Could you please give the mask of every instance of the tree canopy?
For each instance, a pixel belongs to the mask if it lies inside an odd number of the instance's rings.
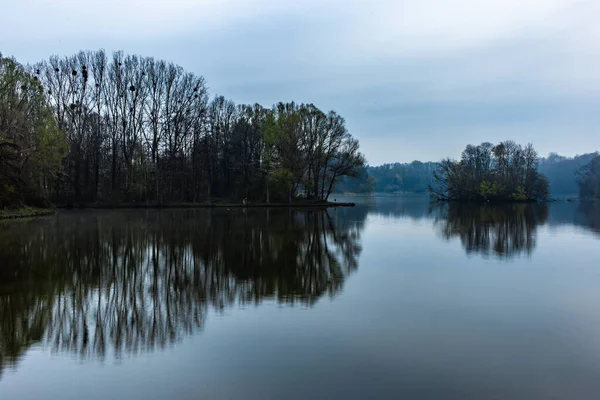
[[[444,200],[463,200],[478,201],[501,200],[530,201],[547,199],[549,192],[549,186],[546,177],[538,172],[538,156],[531,143],[524,147],[512,141],[504,141],[495,146],[488,142],[477,146],[469,145],[464,149],[460,162],[448,159],[441,161],[433,175],[436,186],[431,186],[430,191],[433,197]]]

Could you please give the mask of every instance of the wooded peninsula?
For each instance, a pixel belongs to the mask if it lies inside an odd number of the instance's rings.
[[[227,200],[236,202],[289,203],[299,198],[315,202],[326,202],[340,177],[353,176],[365,162],[358,143],[347,130],[344,119],[334,111],[324,112],[312,104],[278,103],[268,109],[258,104],[240,106],[220,95],[210,99],[205,79],[169,62],[117,52],[110,56],[101,50],[81,52],[69,57],[54,57],[32,66],[22,66],[14,59],[0,57],[0,208],[29,206],[47,207],[51,202],[61,205],[96,204],[127,204],[208,203]]]

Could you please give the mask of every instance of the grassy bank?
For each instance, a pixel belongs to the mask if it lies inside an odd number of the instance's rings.
[[[27,218],[44,216],[53,215],[56,211],[56,209],[46,209],[30,207],[22,207],[24,208],[12,209],[4,209],[0,210],[0,220],[4,219]]]

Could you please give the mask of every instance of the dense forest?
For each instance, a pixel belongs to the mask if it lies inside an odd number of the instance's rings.
[[[347,130],[344,119],[333,111],[325,113],[312,104],[279,103],[268,109],[259,105],[238,105],[220,95],[210,99],[204,78],[185,71],[179,66],[159,60],[116,52],[111,57],[101,50],[81,52],[71,57],[54,57],[30,67],[23,67],[11,58],[3,58],[0,73],[0,206],[29,203],[36,198],[49,198],[59,203],[124,202],[192,202],[246,198],[257,201],[291,201],[296,195],[326,201],[341,177],[357,175],[364,162],[358,143]]]
[[[549,187],[547,178],[538,172],[538,154],[530,143],[524,147],[512,141],[506,141],[495,145],[487,142],[477,146],[468,145],[463,152],[460,161],[455,161],[450,159],[442,160],[432,175],[436,184],[429,189],[434,198],[442,200],[460,200],[479,201],[502,200],[529,201],[548,199]]]
[[[600,156],[596,156],[587,164],[580,168],[577,172],[577,178],[579,186],[580,198],[600,198]]]

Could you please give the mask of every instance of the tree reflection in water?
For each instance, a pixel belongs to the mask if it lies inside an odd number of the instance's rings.
[[[536,233],[538,226],[545,224],[548,217],[548,207],[544,204],[519,203],[498,205],[480,205],[465,203],[445,203],[439,205],[432,210],[437,215],[434,223],[444,239],[460,238],[462,244],[467,254],[480,253],[486,256],[492,254],[500,258],[509,258],[518,254],[531,254],[536,245]]]
[[[596,234],[600,235],[600,201],[594,200],[586,200],[580,202],[575,219],[576,224],[587,228]]]
[[[13,223],[0,227],[0,355],[0,375],[5,366],[14,364],[32,344],[41,343],[55,351],[69,351],[84,357],[102,358],[111,350],[116,357],[165,347],[202,327],[209,307],[220,309],[239,303],[260,303],[263,299],[272,298],[284,303],[312,304],[325,294],[334,295],[341,290],[345,279],[356,267],[360,248],[360,234],[367,213],[349,209],[332,211],[267,209],[220,211],[222,210],[194,210],[93,212],[73,212],[42,220]]]

